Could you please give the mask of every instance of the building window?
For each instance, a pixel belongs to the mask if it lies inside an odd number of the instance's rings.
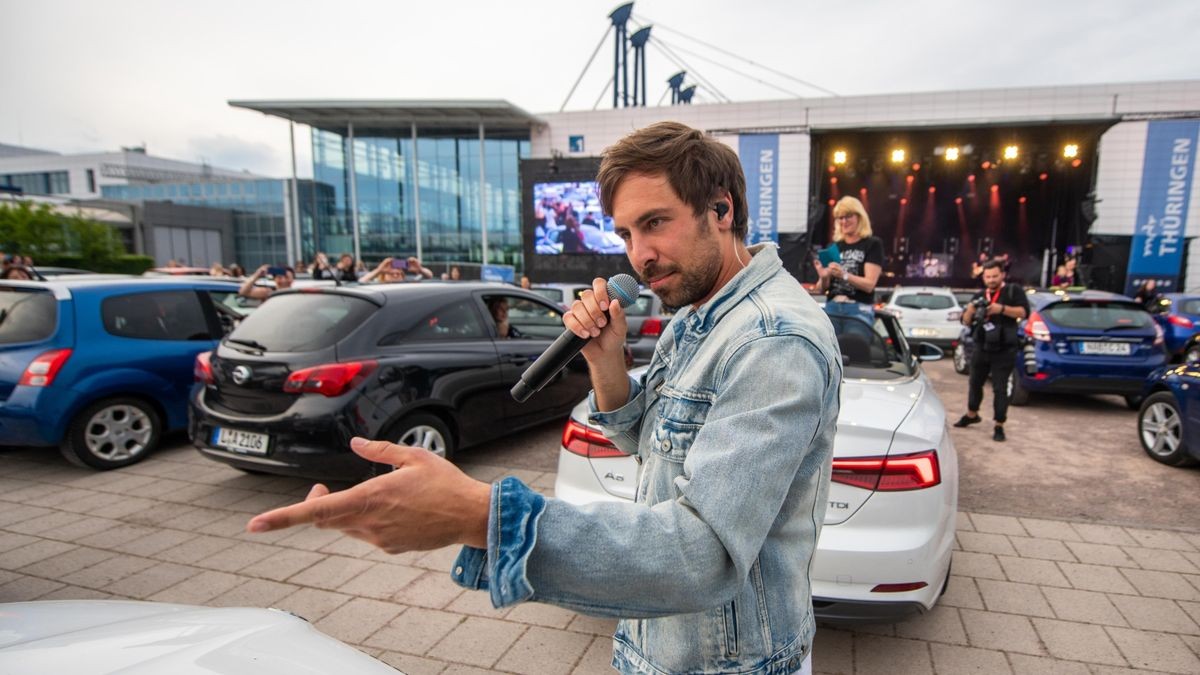
[[[95,177],[95,173],[93,169],[87,169],[86,172],[87,185],[89,193],[93,194],[97,192],[96,185]]]
[[[15,174],[11,174],[1,177],[0,183],[13,186],[28,194],[66,194],[70,192],[68,174],[65,170],[60,172],[50,172]]]

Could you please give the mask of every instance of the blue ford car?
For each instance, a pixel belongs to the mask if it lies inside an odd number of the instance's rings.
[[[188,398],[197,354],[211,349],[241,318],[236,283],[199,277],[173,279],[131,277],[40,282],[0,282],[0,445],[60,447],[65,457],[78,465],[108,470],[134,463],[152,451],[165,431],[186,428]]]
[[[1086,290],[1082,291],[1030,292],[1029,297],[1031,315],[1019,325],[1022,343],[1009,384],[1010,400],[1013,405],[1026,405],[1033,393],[1110,394],[1124,396],[1128,407],[1136,410],[1141,405],[1145,378],[1168,362],[1162,329],[1142,305],[1125,296],[1107,292]],[[967,372],[975,345],[966,329],[954,354],[956,370]]]
[[[1200,295],[1180,293],[1171,293],[1163,295],[1156,304],[1148,308],[1164,332],[1165,347],[1172,359],[1200,361]]]
[[[1153,459],[1167,465],[1181,467],[1200,463],[1200,359],[1189,359],[1184,364],[1160,369],[1147,379],[1138,419],[1138,436],[1144,451]]]

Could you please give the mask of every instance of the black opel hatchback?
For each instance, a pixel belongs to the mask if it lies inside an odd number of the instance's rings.
[[[564,416],[591,389],[585,362],[578,356],[550,385],[520,405],[508,393],[528,364],[538,357],[563,331],[561,311],[539,295],[500,284],[423,282],[386,285],[307,288],[276,293],[245,320],[214,350],[196,357],[196,385],[191,395],[189,432],[196,447],[208,457],[245,470],[323,479],[357,480],[380,470],[349,451],[349,439],[355,435],[425,448],[449,458],[458,449]],[[505,301],[511,328],[507,337],[499,336],[492,308]]]

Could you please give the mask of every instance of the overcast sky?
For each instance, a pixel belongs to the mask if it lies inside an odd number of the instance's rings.
[[[289,173],[287,122],[227,106],[229,99],[338,98],[503,98],[533,113],[557,111],[605,32],[617,0],[375,2],[336,0],[162,2],[158,0],[0,0],[0,141],[64,152],[104,151],[145,143],[150,154],[279,176]],[[634,24],[657,23],[653,33],[726,97],[739,102],[825,94],[712,51],[683,34],[844,95],[1019,86],[1187,79],[1200,77],[1200,4],[1197,0],[991,0],[792,2],[756,0],[637,0]],[[613,49],[610,35],[567,108],[592,109],[611,73]],[[649,102],[654,105],[666,89],[665,79],[678,69],[661,51],[648,49]],[[296,128],[301,176],[311,175],[308,128]],[[736,74],[710,61],[758,76],[792,95]],[[701,86],[695,102],[714,102],[719,95]]]

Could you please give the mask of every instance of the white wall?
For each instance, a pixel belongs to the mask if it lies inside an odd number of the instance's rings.
[[[247,179],[260,177],[252,174],[206,166],[199,164],[150,156],[135,152],[115,152],[69,155],[45,154],[0,158],[0,174],[36,173],[68,171],[70,193],[61,196],[80,199],[99,198],[102,185],[127,185],[131,183],[142,182],[114,175],[113,167],[123,167],[156,171],[175,172],[183,180],[185,175],[191,176],[190,180],[202,180],[205,175],[212,179]],[[87,172],[90,168],[94,173],[96,191],[88,191]]]

